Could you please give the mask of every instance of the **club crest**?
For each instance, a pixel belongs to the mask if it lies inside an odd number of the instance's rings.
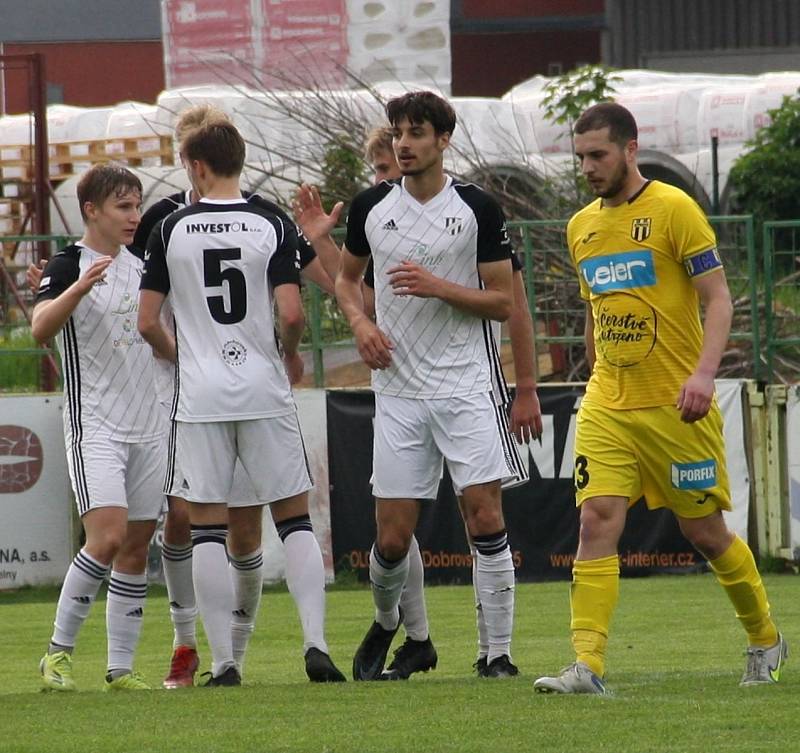
[[[450,235],[454,236],[461,232],[462,228],[462,218],[458,217],[445,217],[445,228]]]
[[[631,229],[631,237],[636,241],[640,243],[647,239],[651,233],[651,227],[652,219],[648,217],[649,218],[641,218],[633,219]]]

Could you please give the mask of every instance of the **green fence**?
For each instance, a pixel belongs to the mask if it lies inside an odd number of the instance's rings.
[[[766,377],[769,382],[796,383],[800,380],[800,220],[764,222],[762,235],[764,266],[764,312],[766,347]]]
[[[763,266],[758,263],[753,219],[749,216],[721,216],[709,218],[716,232],[734,304],[734,317],[730,343],[720,368],[720,376],[797,381],[800,370],[800,293],[798,287],[800,248],[800,221],[765,223],[763,237]],[[551,367],[543,377],[561,381],[584,380],[588,375],[583,345],[584,305],[579,296],[577,279],[566,249],[565,221],[509,222],[511,238],[522,259],[529,303],[535,322],[537,352],[549,354]],[[314,386],[324,387],[333,369],[341,362],[358,360],[349,328],[335,301],[311,283],[303,291],[308,324],[301,348],[312,353]],[[10,359],[32,359],[38,373],[38,362],[46,352],[28,342],[16,349],[12,340],[25,330],[24,322],[9,323],[6,318],[0,322],[5,349],[0,348],[0,388],[8,388],[2,364]],[[48,241],[53,251],[71,240],[64,237],[27,237],[1,238],[2,243]],[[4,301],[9,301],[7,285],[3,282]]]

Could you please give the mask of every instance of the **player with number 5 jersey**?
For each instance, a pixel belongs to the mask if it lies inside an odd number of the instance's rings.
[[[181,144],[181,158],[202,200],[165,218],[148,239],[140,297],[139,330],[159,355],[177,364],[165,492],[189,500],[193,545],[193,581],[213,658],[207,686],[240,685],[243,651],[237,651],[230,617],[242,609],[254,616],[261,596],[261,506],[269,506],[287,554],[287,582],[300,606],[304,628],[306,672],[313,681],[340,681],[344,678],[331,661],[324,638],[324,571],[320,550],[311,530],[307,494],[312,482],[290,384],[301,379],[304,365],[297,350],[305,322],[300,294],[298,242],[294,224],[256,202],[242,199],[239,183],[245,152],[244,140],[230,121],[210,109]],[[240,462],[254,486],[256,500],[237,502],[231,496],[236,461]],[[164,327],[160,314],[168,294],[174,317],[174,335]],[[227,568],[229,556],[235,577],[233,584]],[[302,580],[291,576],[302,567]],[[300,601],[294,591],[299,587],[304,593]]]

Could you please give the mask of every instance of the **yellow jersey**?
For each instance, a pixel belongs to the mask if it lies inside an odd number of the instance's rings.
[[[681,387],[698,364],[703,338],[698,296],[691,279],[721,269],[715,235],[699,205],[682,190],[658,181],[650,181],[632,198],[617,207],[605,207],[599,198],[574,215],[567,226],[567,243],[580,283],[581,297],[589,302],[593,313],[596,360],[586,392],[586,400],[614,409],[631,409],[675,404]]]

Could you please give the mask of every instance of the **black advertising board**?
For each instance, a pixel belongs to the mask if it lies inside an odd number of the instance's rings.
[[[537,581],[570,578],[572,561],[578,542],[578,512],[575,506],[572,460],[576,411],[584,390],[581,386],[542,386],[539,391],[544,425],[543,441],[522,449],[528,455],[530,482],[503,493],[504,512],[518,580]],[[332,546],[336,573],[353,569],[361,579],[367,579],[368,553],[375,536],[374,505],[370,486],[374,400],[370,391],[332,391],[327,393],[327,418],[329,454]],[[681,534],[671,513],[665,510],[649,511],[642,499],[631,508],[619,548],[622,573],[627,576],[698,571],[705,564]],[[429,583],[471,583],[471,558],[449,475],[445,472],[436,502],[423,502],[417,534]]]

